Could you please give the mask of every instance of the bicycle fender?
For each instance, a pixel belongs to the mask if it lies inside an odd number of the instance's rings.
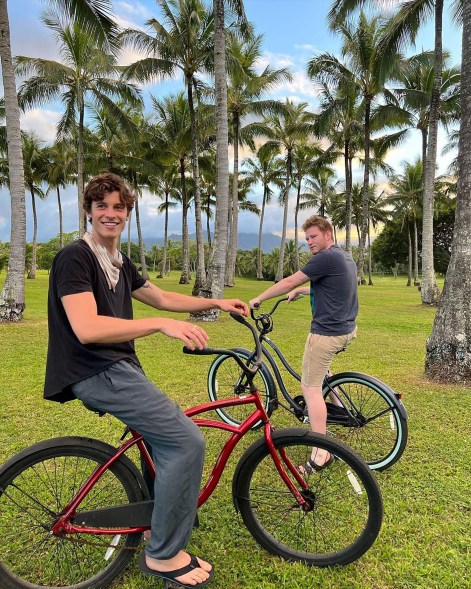
[[[357,378],[365,381],[381,389],[389,398],[397,409],[402,417],[407,420],[408,418],[407,412],[402,402],[398,399],[394,390],[385,383],[373,376],[367,374],[355,372],[343,372],[334,374],[326,380],[330,383],[340,378],[353,379]],[[325,388],[323,387],[323,393]]]
[[[116,448],[109,444],[97,439],[77,436],[68,436],[66,437],[57,437],[42,441],[32,445],[20,451],[0,466],[0,475],[7,471],[12,465],[32,456],[38,452],[47,448],[58,447],[63,448],[69,446],[80,445],[98,449],[110,457],[116,453]],[[118,461],[128,469],[137,480],[146,499],[149,499],[149,491],[142,475],[132,461],[127,456],[122,455]]]
[[[239,512],[239,508],[237,494],[237,486],[238,488],[240,474],[246,463],[261,447],[265,447],[266,445],[265,437],[261,437],[251,444],[240,458],[235,470],[232,482],[232,492],[234,507],[237,513]],[[310,430],[300,427],[293,427],[289,428],[284,428],[272,431],[272,438],[274,441],[285,436],[295,436],[301,438],[308,436],[312,433]]]

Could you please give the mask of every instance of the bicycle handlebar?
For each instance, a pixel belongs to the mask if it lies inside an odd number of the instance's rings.
[[[255,344],[255,356],[253,364],[251,366],[247,366],[233,350],[227,349],[218,349],[206,347],[207,348],[192,350],[184,345],[183,349],[183,353],[193,355],[228,355],[235,359],[244,372],[249,376],[253,378],[257,372],[262,362],[262,347],[256,330],[254,326],[247,322],[243,316],[231,310],[230,315],[232,318],[246,327],[251,331]]]
[[[281,302],[287,301],[288,297],[287,296],[277,300],[270,312],[264,313],[260,315],[256,316],[254,313],[254,309],[251,309],[250,311],[252,319],[256,321],[261,319],[260,318],[264,315],[266,315],[271,316],[275,311]],[[256,307],[256,309],[260,309],[260,305]]]

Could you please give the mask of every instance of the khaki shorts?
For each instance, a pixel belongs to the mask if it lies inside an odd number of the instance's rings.
[[[310,333],[307,338],[305,348],[303,360],[301,381],[303,385],[310,386],[321,386],[324,378],[328,371],[334,355],[358,336],[356,327],[350,334],[337,336],[328,336]]]

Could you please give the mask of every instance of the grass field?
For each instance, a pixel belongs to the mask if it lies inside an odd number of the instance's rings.
[[[431,330],[434,310],[421,305],[419,294],[415,288],[405,288],[405,278],[375,278],[375,286],[360,288],[359,336],[346,353],[335,358],[334,371],[353,370],[373,374],[404,395],[403,400],[409,415],[409,444],[400,462],[377,477],[383,494],[385,514],[382,530],[375,544],[359,561],[340,569],[316,569],[284,562],[261,549],[246,530],[233,507],[231,496],[231,479],[238,457],[232,457],[220,486],[200,512],[201,525],[193,534],[190,550],[214,560],[217,570],[211,587],[229,589],[255,588],[390,589],[463,589],[471,586],[470,558],[471,538],[470,490],[471,438],[471,403],[469,390],[459,386],[438,385],[426,379],[423,373],[425,341]],[[100,419],[76,402],[60,405],[42,400],[47,334],[46,311],[47,275],[40,272],[36,281],[27,281],[27,306],[24,322],[18,325],[0,325],[2,347],[0,393],[0,463],[27,445],[52,436],[85,435],[116,443],[122,432],[122,425],[109,416]],[[183,356],[180,342],[161,336],[152,336],[135,343],[147,375],[184,408],[207,401],[206,374],[211,358]],[[282,305],[277,314],[273,339],[279,343],[294,366],[300,366],[305,337],[309,326],[309,302],[305,299],[291,305]],[[205,325],[213,347],[250,346],[249,333],[225,315],[218,323]],[[131,565],[124,577],[114,584],[121,589],[144,589],[163,586],[160,582],[144,577]],[[248,301],[269,285],[238,278],[236,287],[225,293]],[[191,286],[178,286],[178,275],[174,273],[157,284],[164,288],[190,294]],[[212,431],[208,436],[208,456],[216,452],[220,434]],[[286,414],[279,410],[272,418],[277,425],[297,425],[292,421],[286,422]],[[149,316],[153,311],[137,303],[135,317]],[[250,433],[244,447],[261,434]]]

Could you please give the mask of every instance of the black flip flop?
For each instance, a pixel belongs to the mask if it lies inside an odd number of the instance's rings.
[[[214,573],[214,566],[210,572],[207,580],[193,585],[183,583],[175,579],[197,568],[201,568],[201,567],[196,557],[190,553],[188,553],[191,559],[189,564],[181,568],[172,571],[162,572],[151,569],[147,566],[145,556],[144,550],[139,557],[138,566],[140,571],[146,574],[161,578],[169,582],[182,587],[190,589],[195,588],[202,587],[208,584],[212,580]]]
[[[304,471],[304,472],[310,475],[315,471],[320,472],[331,464],[335,459],[334,455],[330,454],[329,458],[323,465],[319,465],[311,458],[304,464],[300,466]],[[300,473],[303,474],[305,473]]]

